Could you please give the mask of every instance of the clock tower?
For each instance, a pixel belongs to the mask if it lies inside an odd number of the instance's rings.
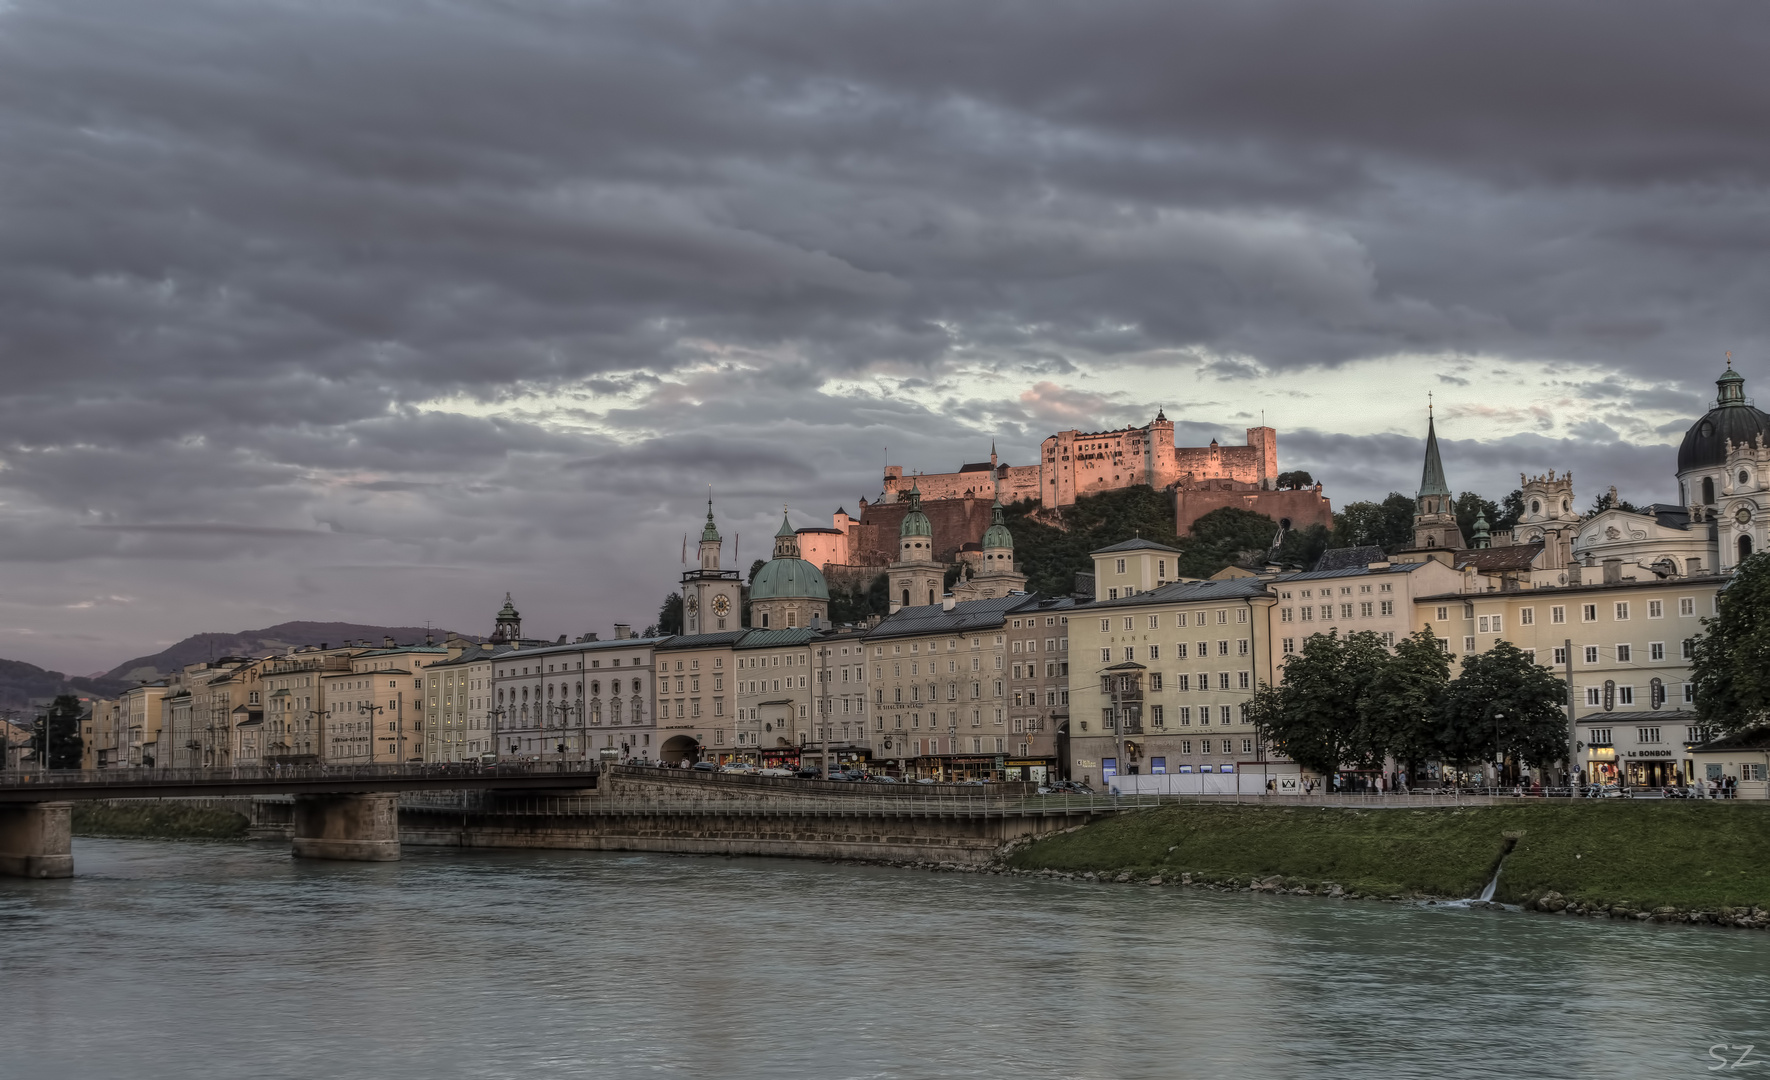
[[[709,497],[707,517],[698,546],[698,566],[681,574],[684,634],[691,635],[714,633],[739,628],[739,613],[741,578],[737,571],[720,569],[721,538],[714,521],[712,502]]]

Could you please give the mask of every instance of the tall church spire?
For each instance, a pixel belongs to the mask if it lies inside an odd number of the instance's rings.
[[[1429,403],[1428,431],[1422,480],[1417,496],[1440,495],[1448,497],[1451,493],[1447,483],[1436,437],[1432,408]]]
[[[1415,549],[1445,548],[1454,550],[1463,548],[1463,539],[1456,518],[1450,490],[1447,483],[1436,437],[1434,417],[1429,403],[1427,443],[1421,485],[1417,496],[1413,527]]]

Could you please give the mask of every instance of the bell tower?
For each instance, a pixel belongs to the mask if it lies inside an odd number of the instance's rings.
[[[681,574],[681,593],[683,600],[683,632],[688,635],[714,633],[738,628],[741,581],[737,571],[722,570],[720,566],[722,539],[716,527],[710,494],[707,515],[698,545],[698,566]]]
[[[913,483],[909,496],[910,507],[900,526],[900,558],[888,568],[889,594],[889,612],[893,613],[907,606],[935,605],[941,602],[946,568],[935,560],[931,521],[921,509],[919,485]]]
[[[1436,438],[1432,408],[1429,403],[1428,432],[1422,482],[1416,498],[1413,549],[1441,549],[1462,550],[1465,545],[1456,520],[1453,499],[1447,483]]]

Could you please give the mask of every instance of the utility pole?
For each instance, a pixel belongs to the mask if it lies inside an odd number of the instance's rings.
[[[1568,781],[1574,798],[1583,798],[1583,787],[1579,784],[1577,774],[1578,732],[1576,718],[1576,708],[1571,639],[1566,639],[1564,643],[1564,657],[1569,729],[1568,742]]]

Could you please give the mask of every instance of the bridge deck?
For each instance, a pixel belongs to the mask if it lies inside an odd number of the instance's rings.
[[[0,803],[29,803],[57,801],[230,795],[384,793],[436,790],[579,790],[598,786],[598,770],[551,763],[526,765],[501,764],[495,768],[465,768],[437,765],[376,766],[288,766],[277,768],[59,770],[0,773]]]

